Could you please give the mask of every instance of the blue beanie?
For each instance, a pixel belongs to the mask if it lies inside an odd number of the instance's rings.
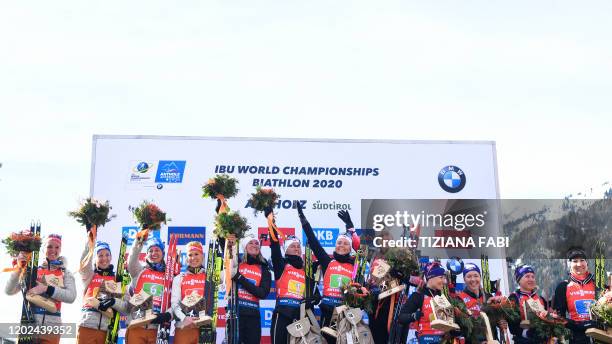
[[[535,271],[533,267],[529,265],[520,265],[522,266],[518,266],[515,270],[514,276],[517,283],[519,282],[522,277],[528,273],[534,273],[535,275]]]
[[[471,263],[467,263],[464,265],[463,274],[464,279],[467,274],[468,273],[474,271],[481,275],[481,272],[479,268],[476,264]]]
[[[445,270],[441,265],[437,263],[434,263],[428,267],[426,273],[426,279],[443,276],[445,275]]]
[[[146,247],[147,253],[149,250],[149,249],[155,246],[159,247],[163,254],[165,254],[165,247],[164,243],[158,238],[156,237],[152,237],[147,240]]]
[[[94,248],[94,253],[97,257],[98,252],[102,250],[108,250],[110,255],[110,253],[111,251],[108,243],[100,241],[97,241]]]

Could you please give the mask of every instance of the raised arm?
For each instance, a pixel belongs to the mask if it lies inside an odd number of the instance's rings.
[[[328,265],[332,260],[321,245],[315,235],[313,230],[305,216],[302,208],[300,203],[298,201],[297,205],[297,209],[301,224],[308,240],[308,244],[314,253],[321,265],[323,271],[325,271]]]
[[[82,269],[78,271],[81,276],[81,281],[84,288],[86,289],[91,281],[94,275],[93,266],[93,255],[89,260],[83,267]],[[88,244],[85,244],[85,247],[82,253],[81,260],[80,259],[81,263],[83,260],[87,255],[89,251],[89,247]]]
[[[129,254],[128,261],[127,269],[130,276],[132,280],[139,276],[144,269],[142,265],[139,260],[139,256],[141,252],[145,239],[141,240],[137,238],[134,241],[131,249]]]

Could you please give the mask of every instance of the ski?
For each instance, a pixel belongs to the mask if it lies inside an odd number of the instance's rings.
[[[356,282],[363,286],[365,282],[365,276],[366,270],[369,251],[369,245],[370,239],[366,233],[366,230],[363,230],[362,238],[360,238],[358,245],[354,244],[354,245],[359,247],[353,247],[356,251],[353,274],[352,277],[354,282]]]
[[[220,250],[220,244],[218,240],[214,238],[209,241],[209,246],[206,269],[205,298],[205,304],[206,314],[212,318],[211,327],[200,327],[199,343],[212,344],[216,343],[216,326],[218,315],[217,309],[218,305],[218,288],[220,280],[220,276],[222,263],[222,256]]]
[[[170,301],[172,281],[175,275],[175,271],[177,266],[176,235],[170,234],[166,263],[166,268],[164,280],[164,284],[161,308],[160,312],[162,313],[167,311],[170,307]],[[167,322],[159,325],[159,331],[158,329],[156,344],[168,344],[170,340],[171,322]]]
[[[214,269],[216,250],[217,241],[210,239],[209,241],[206,268],[206,280],[204,293],[206,314],[212,317],[212,306],[213,302],[214,292],[215,285],[213,284],[214,280]],[[204,343],[213,344],[213,339],[212,328],[201,326],[199,332],[199,343]]]
[[[304,254],[305,283],[305,298],[307,299],[311,298],[314,294],[314,288],[316,287],[314,284],[314,278],[313,267],[312,252],[310,247],[308,243],[308,240],[305,236],[304,241],[305,249]]]
[[[483,255],[481,255],[481,263],[482,279],[483,289],[486,293],[490,294],[491,292],[491,282],[490,280],[488,256],[487,256]]]
[[[221,247],[219,243],[217,245],[214,262],[213,283],[213,288],[212,311],[212,323],[211,327],[212,329],[213,339],[212,344],[216,343],[216,334],[218,315],[218,286],[221,279],[221,271],[223,264],[223,256],[221,252]]]
[[[230,344],[235,344],[239,342],[238,331],[238,311],[237,288],[236,282],[232,280],[230,286],[226,291],[227,308],[226,319],[226,334],[225,343]],[[225,268],[231,272],[233,267],[238,267],[238,252],[237,248],[239,244],[237,239],[233,246],[227,246],[224,254],[227,255],[228,264]]]
[[[392,317],[391,328],[389,332],[388,343],[391,344],[395,344],[400,342],[404,331],[404,326],[399,324],[399,316],[403,305],[407,300],[408,296],[409,286],[406,286],[406,288],[400,292],[397,298],[396,302],[394,306],[389,312],[393,312]],[[409,234],[412,239],[414,233],[417,237],[420,233],[420,227],[417,227],[416,230],[410,230],[404,225],[402,233],[402,238],[406,238]],[[415,247],[413,252],[417,252]],[[391,296],[395,298],[395,295]]]
[[[127,248],[127,233],[124,233],[122,236],[117,265],[116,275],[115,280],[117,283],[121,283],[121,288],[122,296],[125,292],[127,287],[130,282],[130,277],[125,265],[125,255]],[[110,320],[106,337],[105,342],[107,344],[114,344],[118,342],[120,326],[120,316],[121,318],[120,312],[114,311],[113,316]]]
[[[598,241],[595,248],[595,284],[597,293],[596,297],[601,297],[606,291],[607,273],[605,267],[605,259],[606,261],[605,252],[605,242],[602,241]]]
[[[23,326],[30,326],[35,325],[35,318],[32,309],[32,305],[26,298],[26,294],[29,289],[36,285],[39,256],[39,251],[33,251],[27,264],[25,273],[22,280],[20,281],[22,294],[23,298],[22,309],[20,324]],[[24,334],[19,334],[17,341],[20,344],[29,344],[34,343],[34,339],[31,334],[27,335],[31,331],[24,331]],[[40,237],[41,227],[39,222],[35,224],[32,221],[30,228],[31,233]]]

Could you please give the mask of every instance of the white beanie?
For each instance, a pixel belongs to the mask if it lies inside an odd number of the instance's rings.
[[[340,240],[344,240],[343,239],[348,241],[350,246],[352,247],[352,238],[349,236],[345,234],[339,234],[336,241],[336,245]]]
[[[259,241],[254,235],[250,234],[248,234],[240,241],[242,252],[245,254],[247,254],[246,249],[246,247],[250,242],[255,241],[259,247],[260,244]]]
[[[286,254],[286,252],[289,246],[296,242],[301,245],[301,243],[299,239],[297,237],[293,236],[287,236],[285,240],[284,241],[283,246]]]

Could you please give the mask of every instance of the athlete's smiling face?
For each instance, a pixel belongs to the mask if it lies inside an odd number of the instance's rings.
[[[337,254],[344,255],[349,254],[351,250],[351,243],[347,238],[343,237],[342,237],[337,241],[336,245],[335,250]]]
[[[196,250],[190,250],[188,254],[188,265],[193,268],[202,267],[203,257],[202,253]]]
[[[434,290],[441,290],[443,289],[445,284],[446,284],[446,277],[444,276],[436,276],[438,277],[433,277],[428,279],[427,282],[427,287]]]
[[[47,259],[52,260],[57,260],[60,255],[61,250],[61,246],[55,242],[52,241],[47,244],[46,249],[46,255]]]
[[[524,275],[519,281],[519,285],[520,289],[529,292],[534,291],[537,286],[535,276],[535,274],[530,272]]]
[[[101,269],[105,269],[109,267],[111,260],[111,256],[110,251],[105,249],[102,249],[98,251],[96,259],[96,264],[97,268]]]
[[[467,286],[469,290],[476,294],[478,294],[478,293],[480,289],[481,277],[479,273],[475,271],[470,271],[465,275],[464,279]]]
[[[157,246],[152,246],[148,251],[148,260],[152,263],[161,263],[163,259],[163,251]]]
[[[301,256],[302,252],[300,243],[298,242],[294,242],[290,245],[289,245],[286,251],[286,254],[291,255]]]
[[[575,258],[571,260],[570,261],[570,272],[579,276],[583,276],[587,274],[588,272],[588,264],[586,260],[582,258]]]
[[[245,248],[248,255],[255,257],[259,255],[260,253],[260,248],[259,241],[255,239],[248,242]]]

